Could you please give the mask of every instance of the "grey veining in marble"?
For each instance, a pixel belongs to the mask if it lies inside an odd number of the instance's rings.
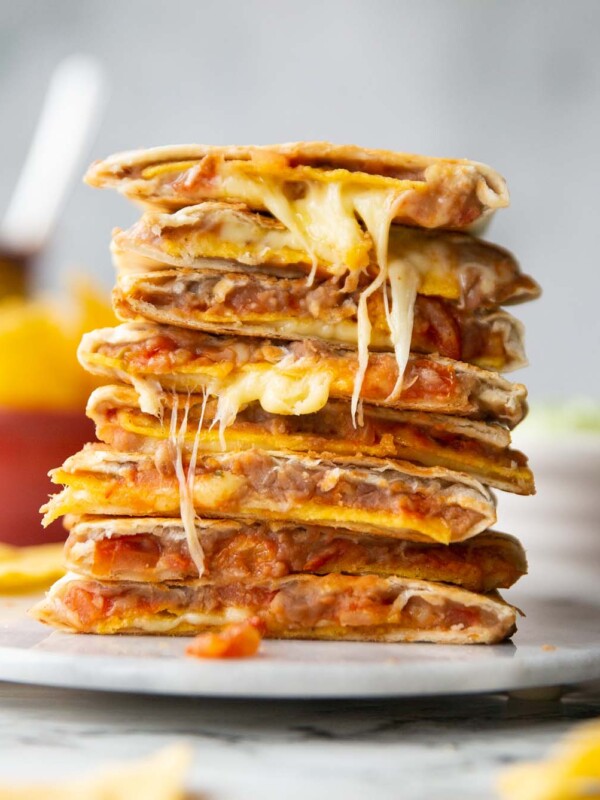
[[[256,798],[365,798],[479,798],[490,798],[498,770],[515,760],[539,758],[573,721],[600,715],[600,687],[564,696],[560,701],[530,702],[495,696],[373,701],[242,701],[154,697],[63,690],[0,684],[0,773],[4,780],[31,777],[57,778],[81,772],[108,761],[142,756],[169,742],[184,739],[193,743],[195,758],[188,786],[196,791],[203,791],[207,800],[252,800]]]

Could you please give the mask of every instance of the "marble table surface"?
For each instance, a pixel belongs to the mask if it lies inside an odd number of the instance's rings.
[[[600,684],[555,698],[538,699],[492,696],[363,701],[236,701],[112,694],[37,687],[0,683],[0,774],[2,783],[32,779],[59,780],[120,760],[144,756],[167,744],[184,740],[192,745],[195,756],[187,785],[193,796],[207,800],[342,798],[420,799],[493,798],[497,774],[504,766],[520,759],[538,759],[576,721],[600,715]]]

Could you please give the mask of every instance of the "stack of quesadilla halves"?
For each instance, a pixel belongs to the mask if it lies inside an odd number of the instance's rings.
[[[496,522],[494,488],[526,495],[535,491],[525,455],[511,448],[510,431],[526,414],[526,388],[501,376],[525,363],[522,325],[503,307],[537,297],[540,291],[507,251],[474,237],[486,217],[509,202],[503,178],[482,164],[319,143],[261,147],[169,147],[120,154],[91,166],[86,179],[92,186],[113,187],[146,209],[131,229],[115,231],[111,245],[117,272],[114,307],[123,324],[85,335],[78,354],[83,367],[111,382],[92,393],[87,407],[99,438],[51,474],[64,488],[45,505],[47,523],[64,514],[69,532],[65,555],[71,572],[54,586],[34,613],[59,628],[83,632],[191,634],[257,616],[267,637],[494,644],[515,631],[515,610],[498,595],[527,571],[524,550],[514,537],[488,529]]]

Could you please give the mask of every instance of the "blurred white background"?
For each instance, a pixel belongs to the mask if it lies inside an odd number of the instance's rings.
[[[296,3],[285,0],[122,0],[110,3],[105,0],[0,0],[0,213],[6,205],[28,147],[51,71],[61,58],[73,52],[92,53],[104,63],[110,83],[111,96],[92,155],[96,159],[117,150],[168,143],[263,143],[301,139],[322,139],[445,156],[463,156],[487,162],[506,175],[512,195],[512,208],[497,215],[487,237],[515,251],[523,266],[545,286],[543,300],[516,310],[528,327],[528,350],[532,366],[516,376],[529,384],[532,400],[558,400],[575,394],[600,397],[600,316],[598,312],[600,229],[600,2],[589,0],[308,0]],[[138,212],[117,195],[76,185],[42,266],[41,285],[57,287],[60,275],[78,266],[90,270],[108,288],[113,281],[107,248],[111,227],[131,224]]]

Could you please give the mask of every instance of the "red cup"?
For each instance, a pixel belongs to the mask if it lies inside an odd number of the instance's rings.
[[[81,449],[84,443],[95,439],[93,423],[80,411],[19,411],[4,409],[0,411],[0,542],[18,545],[26,545],[65,540],[66,533],[60,520],[54,522],[45,530],[41,526],[40,506],[47,501],[49,495],[61,489],[52,484],[47,474],[50,469],[60,466],[66,458]]]

